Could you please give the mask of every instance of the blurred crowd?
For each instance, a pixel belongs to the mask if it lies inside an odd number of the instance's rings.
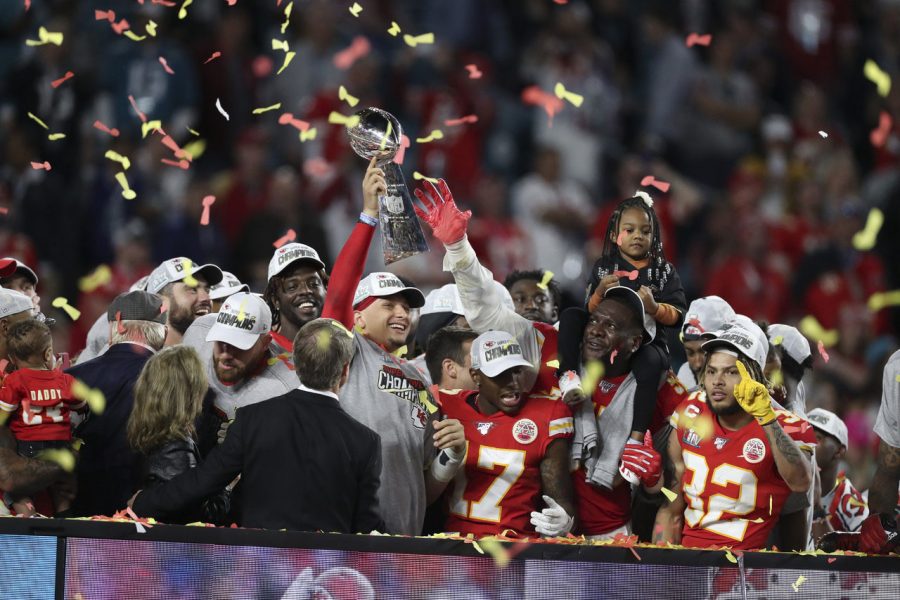
[[[39,267],[43,312],[56,317],[54,348],[75,353],[84,347],[88,328],[118,294],[169,256],[189,256],[198,263],[227,264],[254,292],[265,289],[272,242],[292,228],[298,241],[316,248],[329,269],[357,218],[364,161],[352,153],[343,126],[327,124],[329,112],[353,112],[337,95],[341,84],[365,106],[380,106],[397,116],[412,141],[402,166],[410,184],[413,171],[449,180],[459,205],[473,209],[469,240],[499,281],[515,269],[551,269],[564,292],[563,305],[579,305],[614,205],[641,188],[654,196],[667,256],[678,268],[688,298],[719,294],[741,315],[790,324],[809,314],[840,336],[826,354],[817,353],[807,402],[841,414],[852,438],[846,461],[859,488],[867,487],[876,440],[872,433],[884,363],[897,345],[898,310],[867,308],[871,294],[900,287],[898,256],[900,129],[892,125],[877,148],[870,139],[882,111],[900,117],[900,90],[896,85],[883,98],[864,74],[864,62],[871,58],[890,76],[900,69],[900,2],[893,0],[568,1],[532,0],[368,0],[357,18],[340,2],[297,0],[283,35],[285,3],[274,0],[194,3],[183,20],[165,3],[41,1],[26,10],[20,0],[1,0],[0,5],[0,208],[0,253]],[[159,162],[172,153],[152,135],[143,138],[136,108],[162,125],[180,146],[202,140],[206,146],[186,170]],[[391,269],[427,291],[452,280],[440,267],[440,252],[397,263]],[[554,114],[522,101],[522,92],[533,84],[550,93],[558,82],[585,99],[579,108],[567,102]],[[886,219],[874,250],[860,253],[851,242],[874,206],[883,209]],[[137,43],[117,34],[94,10],[112,10],[138,33],[153,19],[159,32]],[[127,177],[137,199],[123,200],[108,149],[131,158]],[[363,35],[371,49],[345,69],[335,65],[334,57]],[[318,137],[301,143],[296,130],[277,121],[285,111],[317,128]],[[387,32],[394,21],[405,34],[434,33],[436,43],[411,47]],[[65,36],[63,45],[25,46],[41,26]],[[100,287],[79,286],[79,279],[101,265],[108,265],[112,277]],[[75,323],[49,305],[60,295],[83,313]],[[272,39],[285,40],[297,55],[279,76],[285,52],[273,49]],[[52,142],[27,113],[31,112],[66,139]],[[209,225],[200,225],[201,199],[214,194]],[[709,46],[686,46],[690,32],[712,34]],[[648,174],[671,185],[667,192],[641,183]],[[477,114],[478,122],[446,127],[445,120]],[[366,271],[384,270],[377,251],[371,253]],[[414,142],[437,128],[444,138],[428,143]],[[96,120],[120,132],[115,138],[93,126]],[[69,71],[75,75],[56,89],[49,84]],[[278,103],[281,108],[255,116],[251,110]],[[53,170],[34,169],[30,163],[47,160]]]

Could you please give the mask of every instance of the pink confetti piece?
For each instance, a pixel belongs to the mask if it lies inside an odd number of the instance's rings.
[[[174,153],[175,157],[180,159],[183,158],[190,160],[190,158],[178,145],[171,136],[165,134],[162,140],[162,144],[164,145]]]
[[[445,120],[444,124],[447,126],[455,126],[470,123],[475,123],[479,121],[477,115],[468,115],[455,119],[451,119]]]
[[[297,129],[302,132],[308,131],[310,127],[310,123],[299,119],[296,119],[292,113],[283,113],[278,120],[279,125],[289,125]]]
[[[101,121],[97,120],[93,123],[93,127],[110,135],[117,138],[120,134],[119,130],[115,128],[111,129],[101,122]]]
[[[473,64],[469,64],[464,67],[469,71],[469,79],[479,79],[482,77],[483,73],[478,69],[477,65]]]
[[[31,0],[24,0],[24,5],[26,13],[30,8],[31,4]]]
[[[288,229],[287,233],[283,236],[274,242],[273,245],[275,248],[279,248],[287,243],[296,240],[296,232],[292,229]]]
[[[209,225],[210,213],[210,208],[216,200],[215,196],[209,195],[202,199],[202,203],[203,209],[200,221],[200,225],[205,226]]]
[[[886,143],[888,136],[890,135],[893,123],[890,114],[885,111],[881,111],[879,119],[879,126],[871,131],[870,136],[870,141],[873,146],[877,148],[883,147]]]
[[[610,364],[613,364],[618,353],[618,349],[614,349],[610,356]]]
[[[163,67],[166,72],[170,75],[174,75],[175,73],[168,64],[166,59],[162,56],[161,55],[158,59],[160,63]]]
[[[117,311],[115,317],[117,325],[117,332],[120,334],[125,334],[126,330],[121,320],[121,311]]]
[[[187,170],[190,166],[190,161],[182,159],[184,160],[177,161],[169,159],[164,158],[160,160],[164,164],[182,169],[183,170]]]
[[[4,215],[8,214],[9,210],[9,208],[5,207],[0,207],[0,214]]]
[[[41,162],[37,162],[31,161],[31,167],[36,170],[42,170],[51,171],[51,164],[47,161]]]
[[[619,233],[619,234],[617,238],[616,243],[617,246],[621,246],[623,240],[627,234],[628,233],[624,230]]]
[[[110,23],[114,23],[115,19],[115,12],[112,10],[95,10],[95,20],[106,20]]]
[[[834,557],[829,557],[826,562],[829,564],[830,564],[836,561],[837,559]]]
[[[71,71],[67,71],[64,76],[51,82],[51,86],[54,88],[58,88],[61,85],[66,81],[74,76],[74,73]]]
[[[401,137],[401,141],[400,148],[394,157],[393,162],[401,166],[405,157],[405,153],[406,149],[410,146],[410,139],[407,135],[403,134]]]
[[[627,271],[622,270],[613,272],[613,275],[620,278],[626,278],[634,282],[637,278],[639,273],[637,270]]]
[[[829,362],[830,358],[825,348],[824,342],[820,340],[818,343],[818,350],[823,359],[826,363]]]
[[[568,0],[553,0],[554,2],[555,3],[559,5],[564,5],[568,3]]]
[[[257,78],[263,78],[271,74],[273,67],[273,62],[270,57],[263,55],[253,60],[252,67],[252,71]]]
[[[704,46],[709,46],[712,40],[712,34],[707,34],[701,35],[696,33],[692,33],[687,36],[686,41],[686,46],[689,48],[695,45]]]
[[[148,119],[146,115],[139,109],[133,96],[129,94],[128,98],[131,105],[135,111],[142,122],[146,123]]]
[[[653,175],[649,175],[644,177],[641,181],[641,186],[650,186],[654,187],[660,191],[664,193],[668,191],[670,187],[670,183],[661,180],[657,180]]]
[[[221,56],[221,52],[220,51],[216,51],[212,53],[212,55],[202,64],[207,64]]]
[[[125,30],[130,29],[130,25],[126,19],[123,19],[117,23],[112,23],[111,26],[114,31],[120,36]]]
[[[563,100],[550,93],[543,90],[537,86],[531,86],[522,91],[521,100],[526,104],[539,106],[543,108],[548,115],[552,125],[552,119],[555,114],[561,110],[564,106]]]
[[[371,51],[371,46],[367,38],[363,36],[356,36],[353,40],[350,46],[336,54],[333,59],[333,63],[338,69],[345,70],[349,69],[357,60],[367,55]]]

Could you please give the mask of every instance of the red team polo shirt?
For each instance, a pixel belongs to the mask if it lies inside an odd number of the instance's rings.
[[[587,483],[584,466],[572,473],[573,482],[578,506],[579,533],[586,535],[600,535],[616,529],[628,523],[631,518],[631,486],[624,482],[611,490]],[[656,433],[666,422],[668,418],[685,398],[685,389],[670,370],[667,378],[659,390],[657,398],[657,406],[651,422],[651,432]],[[602,412],[611,402],[620,385],[624,382],[628,374],[617,377],[601,379],[592,397],[595,413],[598,419]]]
[[[17,440],[30,441],[67,441],[72,439],[70,411],[83,407],[85,402],[72,397],[71,387],[75,380],[72,376],[56,370],[19,369],[6,377],[0,390],[0,410],[13,413],[8,423],[9,428]]]
[[[479,536],[494,535],[508,529],[521,535],[536,536],[529,513],[539,509],[541,489],[540,464],[550,443],[555,439],[570,438],[573,434],[573,421],[569,409],[563,402],[540,397],[527,397],[517,415],[507,415],[500,411],[492,415],[484,415],[471,404],[478,392],[470,390],[440,390],[440,397],[443,409],[448,418],[458,418],[464,427],[467,446],[464,467],[456,475],[449,498],[449,513],[445,530]]]
[[[672,418],[681,448],[685,469],[682,481],[686,504],[682,545],[701,548],[726,546],[746,550],[764,547],[768,536],[777,521],[790,489],[777,471],[771,447],[763,428],[754,420],[735,432],[723,429],[709,407],[702,392],[695,392],[679,406]],[[777,418],[785,432],[803,449],[812,450],[816,442],[814,430],[807,421],[784,410],[777,410]],[[692,427],[693,420],[707,420],[712,423],[712,433],[704,440]]]

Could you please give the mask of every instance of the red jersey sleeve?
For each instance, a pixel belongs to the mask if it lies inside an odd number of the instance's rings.
[[[786,410],[776,410],[776,417],[786,434],[794,440],[802,450],[813,452],[817,442],[814,430],[810,424],[804,419]]]
[[[369,225],[359,222],[355,226],[351,234],[337,258],[332,271],[322,313],[322,318],[332,318],[341,322],[348,330],[352,331],[354,323],[353,312],[353,299],[362,274],[375,228]]]
[[[571,411],[567,405],[560,400],[551,400],[551,406],[549,411],[548,434],[544,444],[541,450],[541,455],[543,455],[548,445],[554,440],[560,438],[571,438],[574,434],[574,423]]]
[[[3,382],[2,387],[0,387],[0,411],[12,413],[18,409],[22,396],[19,384],[19,379],[14,372],[6,377]]]

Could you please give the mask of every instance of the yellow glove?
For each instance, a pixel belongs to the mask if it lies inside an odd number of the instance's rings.
[[[733,395],[740,406],[749,414],[755,418],[760,425],[764,426],[776,420],[776,416],[771,404],[771,400],[768,391],[764,385],[752,379],[745,366],[738,360],[736,364],[742,380],[734,388]]]

